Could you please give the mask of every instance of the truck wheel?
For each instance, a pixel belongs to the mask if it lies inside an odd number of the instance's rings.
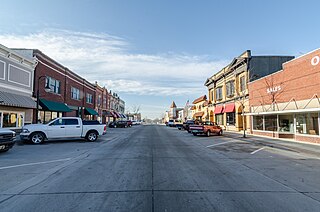
[[[197,133],[191,133],[195,136],[197,136]]]
[[[211,134],[209,130],[206,132],[206,136],[209,137]]]
[[[6,152],[10,149],[8,148],[6,149],[0,150],[0,152]]]
[[[92,131],[93,132],[89,132],[86,137],[87,141],[93,142],[97,140],[98,136],[98,134],[97,133]]]
[[[39,144],[43,143],[43,142],[45,138],[44,134],[40,132],[35,132],[37,133],[33,133],[30,138],[30,141],[34,144]]]

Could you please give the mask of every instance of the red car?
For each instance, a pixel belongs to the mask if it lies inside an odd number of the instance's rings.
[[[127,125],[128,127],[132,127],[133,124],[131,120],[127,120]]]

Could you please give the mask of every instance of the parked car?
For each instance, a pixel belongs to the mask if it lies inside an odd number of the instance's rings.
[[[15,142],[14,140],[16,136],[16,133],[14,131],[7,129],[0,128],[0,152],[6,152],[14,146]]]
[[[198,125],[190,125],[189,129],[192,133],[195,136],[201,134],[203,134],[209,136],[212,134],[222,135],[223,131],[221,127],[215,123],[213,122],[208,121],[206,122],[201,123]]]
[[[127,125],[128,127],[132,127],[133,123],[131,120],[127,120]]]
[[[187,120],[187,121],[183,123],[183,129],[188,131],[190,134],[191,131],[189,129],[190,125],[194,125],[195,124],[194,120]]]
[[[128,127],[128,125],[127,121],[113,121],[115,122],[111,122],[109,125],[110,128],[123,128]]]
[[[89,141],[97,141],[98,137],[106,133],[106,125],[101,124],[95,121],[83,121],[79,118],[75,117],[63,117],[61,118],[57,118],[53,120],[46,124],[32,124],[24,126],[20,135],[21,140],[30,141],[35,144],[39,144],[44,142],[45,140],[56,139],[84,138]]]
[[[179,130],[182,130],[183,128],[183,122],[177,121],[176,120],[175,125]]]
[[[169,120],[168,122],[168,126],[171,127],[175,127],[175,125],[174,120]]]

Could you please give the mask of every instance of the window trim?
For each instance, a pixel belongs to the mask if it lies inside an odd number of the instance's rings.
[[[80,89],[79,89],[75,87],[71,86],[71,99],[76,100],[78,100],[79,102],[80,98]],[[77,90],[78,92],[77,91],[78,95],[78,98],[74,98],[73,95],[74,94],[73,89]]]

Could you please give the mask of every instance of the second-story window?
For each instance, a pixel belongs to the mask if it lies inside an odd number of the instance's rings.
[[[222,100],[222,87],[217,87],[216,90],[216,100],[219,100],[217,101]]]
[[[234,81],[233,80],[226,83],[226,93],[227,97],[230,97],[234,96],[235,89],[234,85]]]
[[[86,95],[86,103],[88,103],[92,104],[93,102],[93,95],[88,93]]]
[[[50,89],[50,90],[52,93],[61,94],[61,92],[60,87],[61,83],[60,81],[48,76],[47,75],[46,80],[45,86],[48,85],[49,85]]]
[[[97,104],[100,106],[101,104],[101,95],[98,96]]]
[[[76,100],[80,100],[80,90],[76,88],[72,87],[71,88],[71,98]]]
[[[241,76],[243,77],[240,77],[240,92],[241,92],[245,91],[246,87],[246,83],[245,76]]]
[[[106,107],[107,103],[107,98],[105,96],[103,99],[103,106]]]

